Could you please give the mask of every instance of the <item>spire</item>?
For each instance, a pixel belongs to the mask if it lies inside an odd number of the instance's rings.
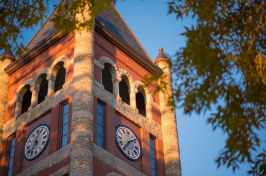
[[[164,54],[163,49],[164,48],[159,48],[159,53],[154,63],[157,65],[158,65],[158,62],[163,61],[169,62],[170,64],[171,65],[172,65],[171,60]]]
[[[13,61],[15,60],[15,58],[10,48],[12,47],[9,45],[5,48],[5,49],[4,53],[0,56],[1,61],[3,59],[7,59]]]

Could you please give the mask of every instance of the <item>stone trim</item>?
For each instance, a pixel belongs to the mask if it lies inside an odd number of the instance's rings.
[[[23,114],[16,119],[17,118],[13,118],[4,124],[3,129],[3,138],[5,138],[15,132],[20,128],[28,124],[36,119],[56,105],[60,103],[72,94],[72,80],[66,83],[61,90],[58,91],[50,97],[46,97],[45,101],[44,101],[36,106],[32,109]]]
[[[116,97],[105,90],[100,88],[96,85],[94,86],[94,95],[102,101],[114,108],[115,108],[115,110],[121,114],[126,118],[133,122],[142,128],[143,128],[155,137],[160,139],[161,141],[162,139],[162,134],[161,125],[158,124],[158,123],[151,119],[146,118],[139,114],[137,113],[139,112],[125,103],[116,101]]]
[[[48,176],[62,176],[68,173],[69,173],[69,169],[70,165],[69,164],[67,165],[53,173]]]
[[[95,144],[93,144],[93,148],[94,152],[93,151],[93,156],[106,164],[126,175],[131,176],[145,176],[145,174],[134,168],[118,158]],[[64,159],[70,156],[70,144],[69,144],[50,155],[32,166],[19,174],[17,175],[19,176],[23,176],[36,175],[51,167],[60,162]],[[50,176],[61,176],[68,173],[70,165],[69,164],[49,175]]]
[[[104,69],[104,65],[99,62],[98,60],[94,59],[94,64],[101,68],[102,69]]]
[[[47,75],[46,79],[48,80],[53,77],[54,77],[52,73],[53,70],[56,65],[60,62],[64,62],[64,67],[67,68],[71,65],[73,64],[73,59],[69,60],[69,57],[62,55],[55,60],[50,67],[46,67],[44,68],[36,74],[35,74],[33,78],[30,78],[24,81],[18,88],[13,99],[7,103],[6,107],[9,107],[15,103],[18,98],[19,95],[22,88],[23,88],[27,85],[30,85],[30,87],[36,86],[37,81],[40,75],[45,74]]]
[[[69,144],[64,147],[60,149],[54,153],[50,155],[45,158],[27,169],[16,176],[25,176],[36,175],[51,167],[60,162],[64,159],[68,157],[69,157],[70,153],[70,146]],[[70,166],[68,165],[57,171],[56,172],[56,173],[50,175],[56,176],[59,175],[58,172],[61,173],[62,170],[66,168],[67,170],[67,166]]]
[[[144,174],[138,170],[134,168],[118,158],[100,147],[95,144],[94,143],[93,148],[94,151],[93,156],[96,158],[100,160],[106,164],[110,166],[124,174],[128,176],[145,176],[145,174]]]

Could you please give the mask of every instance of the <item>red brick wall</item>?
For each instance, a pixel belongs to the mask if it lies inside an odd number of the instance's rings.
[[[102,36],[96,32],[95,33],[95,43],[94,47],[95,51],[95,59],[99,60],[101,56],[105,56],[109,58],[117,65],[119,69],[123,69],[129,72],[134,79],[136,81],[141,80],[139,81],[143,81],[145,75],[149,74],[149,71],[148,71],[131,58],[118,48],[116,47]],[[154,93],[155,91],[155,87],[151,85],[148,87],[151,92],[153,95],[156,102],[159,103],[159,95]],[[99,69],[95,70],[95,75],[99,75],[101,73],[96,73]]]
[[[38,73],[41,70],[46,67],[50,67],[55,60],[59,57],[63,55],[67,56],[71,59],[73,59],[74,55],[74,36],[73,34],[69,34],[69,35],[63,38],[55,44],[37,56],[28,63],[15,72],[10,76],[8,95],[8,102],[12,100],[19,86],[26,80],[34,77],[34,75]],[[5,122],[6,122],[12,118],[13,118],[14,114],[15,105],[13,105],[7,109],[5,117]],[[73,66],[69,66],[71,67],[66,68],[66,82],[73,78]]]

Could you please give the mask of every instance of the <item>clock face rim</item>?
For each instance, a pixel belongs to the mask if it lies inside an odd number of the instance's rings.
[[[116,143],[119,149],[123,155],[127,158],[132,161],[136,161],[140,159],[142,156],[142,149],[140,141],[138,137],[134,132],[132,129],[125,125],[118,125],[117,127],[116,125],[115,134]],[[118,141],[117,135],[117,131],[119,127],[124,127],[130,130],[134,135],[138,142],[140,147],[139,151],[139,155],[137,159],[136,157],[135,159],[130,157],[130,156],[127,155],[121,147]]]
[[[50,128],[48,124],[41,124],[37,126],[29,133],[29,134],[26,139],[25,142],[23,149],[23,154],[24,158],[28,161],[31,161],[35,159],[40,156],[47,146],[50,138]],[[49,134],[47,138],[47,139],[46,143],[45,143],[43,148],[42,148],[41,152],[40,152],[35,156],[32,158],[28,158],[25,154],[25,147],[29,137],[30,137],[33,131],[40,127],[41,126],[46,126],[48,130]]]

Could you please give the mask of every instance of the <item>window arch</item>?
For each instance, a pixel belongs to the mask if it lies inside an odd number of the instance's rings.
[[[123,102],[124,102],[130,105],[130,97],[129,90],[128,81],[127,77],[125,77],[123,76],[121,81],[119,83],[119,94]]]
[[[31,86],[27,85],[21,90],[21,93],[25,93],[22,95],[22,101],[21,110],[21,114],[22,114],[28,111],[28,110],[31,105],[32,92],[30,91],[30,87]]]
[[[145,95],[144,97],[145,94],[143,90],[141,92],[139,89],[136,95],[136,106],[139,111],[139,115],[140,114],[146,117],[146,110],[145,97],[144,99]]]
[[[38,100],[37,104],[39,104],[44,101],[46,96],[47,96],[48,88],[48,80],[47,82],[46,77],[47,75],[45,74],[43,74],[39,76],[36,82],[36,87],[39,89],[38,94]]]
[[[66,70],[63,65],[63,62],[61,62],[57,65],[59,66],[58,69],[55,80],[54,91],[55,92],[61,89],[62,89],[63,85],[65,84]]]
[[[109,64],[105,64],[105,66],[103,70],[102,71],[102,83],[104,87],[104,89],[111,93],[113,93],[113,85],[111,71],[110,73],[111,65]]]

